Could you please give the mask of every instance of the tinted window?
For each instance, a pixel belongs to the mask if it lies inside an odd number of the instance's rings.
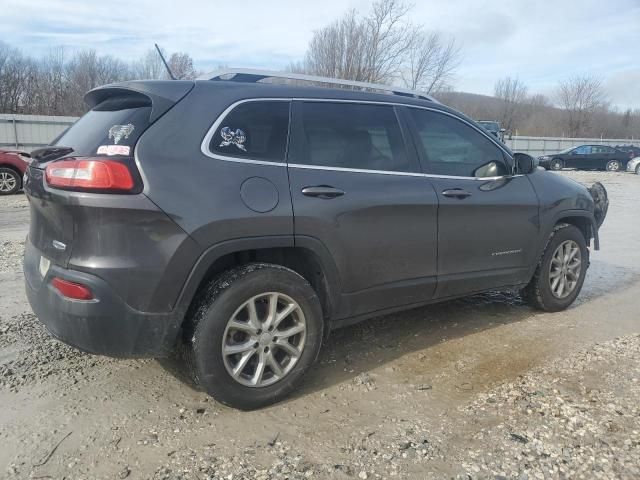
[[[283,162],[285,158],[288,132],[289,114],[289,102],[280,101],[243,102],[230,112],[219,125],[210,142],[211,151],[222,155],[243,158]]]
[[[295,107],[297,122],[289,158],[290,163],[305,164],[319,166],[360,169],[411,172],[415,170],[406,153],[403,139],[394,108],[390,106],[341,103],[309,102],[297,102]]]
[[[87,156],[95,156],[100,146],[116,145],[125,147],[121,154],[128,155],[133,155],[133,147],[140,136],[149,125],[149,119],[151,112],[151,104],[149,100],[143,97],[128,96],[124,97],[111,97],[99,104],[87,113],[55,140],[54,145],[74,148],[74,155]]]
[[[419,144],[428,163],[430,173],[442,175],[474,177],[478,168],[494,161],[499,165],[497,175],[503,175],[507,173],[502,151],[484,135],[465,123],[451,116],[431,111],[409,108],[410,114],[414,119],[419,139]]]
[[[578,147],[572,151],[575,154],[582,155],[586,155],[591,154],[591,146],[587,146],[586,145]]]
[[[592,149],[592,153],[605,154],[611,154],[616,152],[613,148],[606,146],[593,146]]]

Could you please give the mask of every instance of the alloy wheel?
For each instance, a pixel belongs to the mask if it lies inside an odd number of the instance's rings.
[[[10,192],[15,189],[17,185],[17,181],[15,176],[8,172],[0,172],[0,192]]]
[[[610,161],[607,165],[607,170],[610,171],[618,171],[620,168],[620,164],[616,161]]]
[[[549,274],[549,281],[551,292],[556,298],[562,299],[567,297],[576,289],[581,271],[581,251],[579,246],[574,240],[568,240],[561,243],[556,249],[551,259]]]
[[[288,296],[277,292],[269,292],[254,296],[241,305],[228,320],[223,338],[222,353],[226,370],[234,380],[247,387],[263,387],[271,385],[285,377],[297,363],[305,346],[306,332],[306,323],[304,314],[298,303]]]

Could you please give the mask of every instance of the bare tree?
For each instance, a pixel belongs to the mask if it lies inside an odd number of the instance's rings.
[[[408,82],[413,83],[412,77],[416,78],[414,83],[433,88],[442,80],[449,77],[453,70],[453,61],[440,66],[441,72],[435,79],[430,76],[433,66],[433,59],[425,57],[423,49],[426,44],[421,39],[429,39],[420,28],[413,27],[407,19],[411,8],[398,0],[381,0],[374,2],[369,13],[363,16],[354,10],[347,12],[343,17],[326,27],[315,32],[310,43],[303,63],[290,65],[293,70],[331,77],[378,83],[390,83],[398,79],[402,72],[411,72],[411,58],[415,66],[415,75],[407,74]],[[456,56],[458,51],[454,44],[446,45],[439,40],[435,64],[444,57],[452,58]],[[418,62],[427,60],[427,65],[418,65]]]
[[[155,49],[150,49],[145,53],[141,59],[133,64],[133,68],[134,74],[137,79],[158,79],[167,78],[165,67],[158,53]],[[166,55],[165,51],[161,49],[163,55]]]
[[[173,74],[176,79],[193,79],[197,77],[197,74],[194,68],[192,58],[186,53],[178,52],[172,54],[168,60],[168,64]]]
[[[498,119],[503,127],[509,131],[515,128],[516,121],[521,118],[524,110],[524,105],[527,95],[527,87],[519,78],[506,77],[497,81],[494,88],[494,96],[500,100],[501,104],[501,110]]]
[[[441,91],[448,86],[459,63],[460,49],[452,38],[447,43],[439,32],[426,33],[421,29],[416,29],[412,36],[410,45],[405,62],[406,66],[401,74],[405,86],[414,90],[419,90],[429,93]]]
[[[607,105],[606,96],[602,84],[602,80],[596,77],[588,75],[582,76],[575,76],[561,82],[560,83],[557,93],[558,100],[561,107],[565,112],[566,116],[566,125],[569,137],[574,137],[586,135],[594,115],[598,110],[602,110]]]

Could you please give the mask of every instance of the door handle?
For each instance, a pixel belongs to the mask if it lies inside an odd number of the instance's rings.
[[[459,188],[444,190],[441,194],[446,197],[453,198],[463,199],[468,197],[471,196],[471,193],[467,191],[463,190]]]
[[[323,185],[318,186],[311,186],[303,188],[301,192],[305,196],[322,198],[327,199],[335,198],[341,196],[345,194],[345,192],[339,189],[329,186]]]

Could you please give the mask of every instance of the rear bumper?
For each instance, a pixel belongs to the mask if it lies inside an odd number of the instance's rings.
[[[25,248],[24,268],[27,298],[34,312],[52,335],[65,343],[87,352],[115,357],[159,357],[166,356],[173,350],[180,325],[179,315],[175,313],[151,313],[141,312],[132,308],[123,301],[106,282],[95,276],[85,273],[59,267],[52,264],[43,279],[39,268],[41,253],[27,240]],[[89,286],[96,300],[86,301],[71,300],[62,296],[49,284],[53,277],[57,277]]]

